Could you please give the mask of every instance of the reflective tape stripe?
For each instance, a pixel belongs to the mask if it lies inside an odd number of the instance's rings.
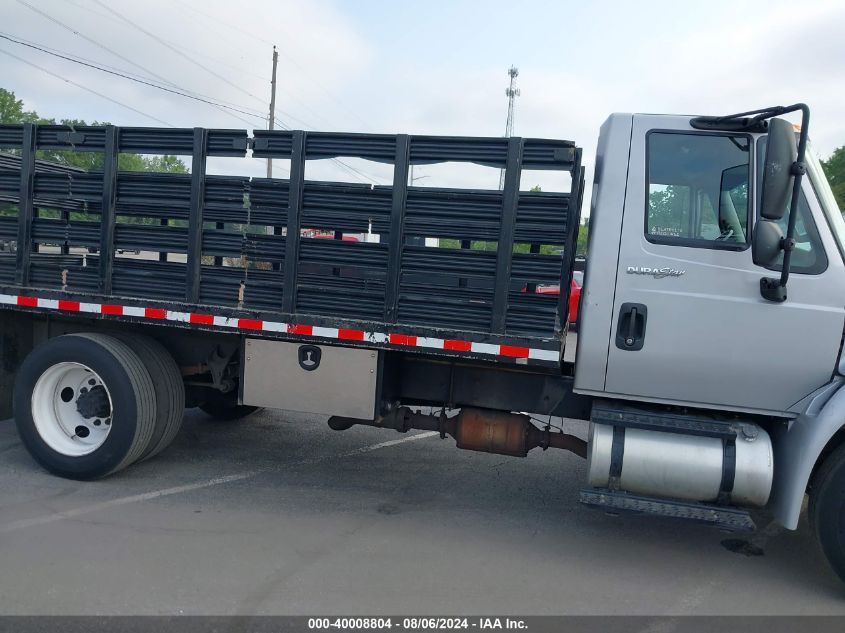
[[[205,314],[201,314],[191,313],[189,318],[189,322],[194,324],[198,324],[210,326],[214,325],[214,319],[213,315]]]
[[[347,341],[356,341],[407,347],[471,353],[502,358],[521,359],[548,362],[559,362],[560,350],[539,349],[513,345],[484,343],[413,335],[404,333],[370,332],[354,329],[325,327],[301,324],[292,324],[255,319],[231,317],[201,313],[182,312],[153,307],[142,307],[92,303],[73,300],[59,300],[22,295],[10,295],[0,294],[0,305],[7,305],[63,311],[140,318],[158,321],[171,321],[211,327],[270,332],[302,336],[309,336]]]

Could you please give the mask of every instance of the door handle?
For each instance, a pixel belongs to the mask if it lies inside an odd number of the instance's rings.
[[[620,349],[628,351],[635,351],[643,349],[647,318],[647,306],[637,303],[623,303],[620,309],[616,334],[616,346]]]

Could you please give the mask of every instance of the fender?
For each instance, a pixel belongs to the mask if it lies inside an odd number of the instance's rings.
[[[839,377],[810,396],[808,404],[800,416],[771,430],[774,450],[774,476],[772,492],[768,505],[776,520],[786,528],[793,530],[797,528],[804,497],[813,469],[822,451],[830,440],[845,424],[845,391],[843,379]]]

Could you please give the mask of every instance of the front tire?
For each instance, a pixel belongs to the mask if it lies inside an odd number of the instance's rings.
[[[137,460],[148,446],[155,427],[156,402],[153,382],[144,364],[128,346],[114,337],[98,334],[71,334],[50,339],[33,350],[22,363],[16,379],[14,391],[14,410],[17,429],[24,445],[39,464],[52,473],[66,478],[86,480],[99,478],[124,468]]]
[[[845,443],[826,458],[815,477],[810,492],[809,517],[817,538],[830,565],[840,578],[845,582]]]

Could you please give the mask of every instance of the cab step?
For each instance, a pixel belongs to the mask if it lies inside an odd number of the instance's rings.
[[[616,427],[635,428],[644,430],[727,439],[735,439],[739,433],[745,433],[754,426],[744,424],[740,421],[719,418],[713,415],[667,412],[613,402],[597,401],[592,405],[591,422]]]
[[[628,512],[688,520],[714,526],[725,530],[737,532],[753,532],[757,527],[747,511],[735,508],[654,498],[603,489],[583,489],[580,493],[580,501],[587,505],[617,512]]]

